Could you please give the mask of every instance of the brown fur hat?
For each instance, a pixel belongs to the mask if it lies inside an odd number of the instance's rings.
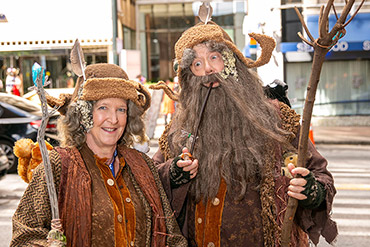
[[[122,98],[131,101],[144,111],[148,109],[150,105],[151,99],[150,93],[144,86],[137,82],[129,80],[125,71],[120,66],[113,64],[102,63],[89,65],[85,69],[85,73],[86,81],[84,82],[82,77],[78,78],[73,95],[65,94],[61,94],[59,99],[47,95],[47,101],[50,106],[55,107],[60,107],[59,112],[63,115],[65,114],[69,104],[78,99],[78,92],[82,84],[82,94],[81,99],[86,101],[103,99],[106,98]]]
[[[276,45],[274,39],[268,36],[254,33],[248,34],[259,42],[262,49],[262,53],[257,61],[247,58],[240,52],[224,29],[223,29],[214,22],[209,22],[205,24],[201,22],[186,30],[175,44],[175,53],[176,59],[180,66],[181,62],[185,49],[190,48],[190,49],[199,44],[206,41],[215,41],[219,43],[224,43],[245,65],[249,68],[258,67],[268,63],[271,57],[273,51]],[[181,67],[179,66],[177,71],[180,85],[181,85]]]
[[[141,84],[135,81],[129,80],[124,70],[118,66],[113,64],[95,64],[87,66],[85,71],[86,79],[86,83],[84,81],[81,99],[83,100],[90,101],[98,100],[108,98],[122,98],[126,100],[130,100],[137,105],[137,106],[145,111],[149,108],[151,99],[149,91]]]

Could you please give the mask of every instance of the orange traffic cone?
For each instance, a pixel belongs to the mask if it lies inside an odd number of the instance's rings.
[[[310,122],[309,136],[309,138],[314,145],[315,145],[313,134],[312,122],[311,124]]]

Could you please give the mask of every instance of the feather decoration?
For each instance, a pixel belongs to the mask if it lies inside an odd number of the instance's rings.
[[[85,62],[83,52],[79,42],[77,38],[71,50],[70,58],[72,69],[73,72],[80,77],[83,76],[85,82],[86,79],[84,71],[85,69]]]
[[[205,24],[207,24],[211,19],[212,14],[213,10],[211,4],[208,2],[203,2],[199,9],[198,15],[201,21]]]
[[[45,83],[45,70],[43,70],[41,66],[36,62],[35,62],[32,67],[32,76],[34,85],[37,87],[37,82],[38,78],[41,78],[42,80],[42,84],[44,87]],[[39,75],[42,73],[42,76]]]

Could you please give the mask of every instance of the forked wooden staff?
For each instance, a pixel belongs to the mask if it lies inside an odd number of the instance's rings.
[[[303,113],[298,150],[298,167],[304,167],[306,163],[309,131],[313,108],[316,92],[320,77],[322,66],[327,53],[346,33],[345,28],[352,20],[362,6],[365,0],[362,0],[360,4],[354,13],[348,21],[346,21],[348,15],[355,1],[356,0],[347,0],[339,18],[334,5],[334,0],[329,0],[325,7],[321,6],[319,18],[319,39],[314,39],[307,27],[299,10],[296,7],[295,10],[310,40],[308,40],[298,31],[298,35],[305,43],[313,47],[314,51],[312,66]],[[282,228],[281,243],[281,247],[289,247],[291,239],[291,233],[294,217],[298,204],[298,200],[289,196],[287,208],[284,219]],[[331,8],[333,8],[337,21],[329,33],[329,21],[328,19]]]
[[[51,225],[51,229],[48,234],[48,247],[61,247],[66,246],[66,238],[63,233],[62,225],[59,216],[58,202],[57,195],[54,183],[52,167],[51,166],[48,152],[46,147],[45,140],[45,134],[46,126],[50,117],[56,109],[49,113],[48,108],[47,102],[45,94],[43,78],[43,69],[41,69],[37,75],[36,79],[35,84],[37,88],[37,92],[41,103],[42,117],[41,125],[38,130],[37,142],[39,143],[40,150],[42,157],[47,185],[50,202],[52,216]]]

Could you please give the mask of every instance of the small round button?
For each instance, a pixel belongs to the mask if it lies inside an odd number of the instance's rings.
[[[130,203],[131,201],[132,200],[128,197],[125,199],[127,203]]]
[[[202,218],[198,218],[197,221],[200,225],[202,222]]]
[[[134,241],[131,241],[130,244],[132,246],[134,246]]]
[[[107,181],[108,185],[113,186],[114,184],[114,183],[113,179],[108,179]]]
[[[209,242],[207,245],[207,247],[215,247],[215,244],[213,242]]]
[[[216,197],[216,199],[215,197],[212,203],[215,207],[216,206],[220,204],[220,200]]]
[[[117,219],[121,224],[123,220],[123,217],[120,213],[117,217]]]

